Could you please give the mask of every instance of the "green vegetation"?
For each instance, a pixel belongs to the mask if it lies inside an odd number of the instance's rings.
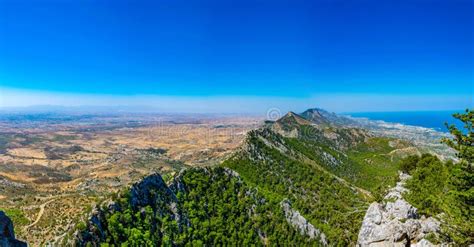
[[[398,172],[399,164],[402,159],[400,155],[392,154],[390,153],[397,149],[389,144],[395,139],[383,137],[374,137],[365,142],[360,143],[353,149],[347,152],[348,157],[352,161],[348,167],[349,175],[344,176],[350,178],[350,181],[361,187],[369,190],[374,193],[380,192],[384,193],[385,189],[394,185],[396,181]]]
[[[319,118],[324,124],[313,125],[309,124],[299,124],[306,121],[296,114],[288,115],[277,121],[278,126],[285,131],[289,132],[297,130],[298,137],[284,138],[284,145],[291,150],[296,152],[313,161],[317,164],[338,176],[359,187],[369,191],[376,196],[384,192],[387,188],[394,185],[396,180],[399,163],[402,157],[406,154],[404,149],[399,151],[396,149],[409,148],[410,144],[393,138],[381,137],[371,137],[365,130],[354,128],[335,127],[322,118],[318,114],[314,116]]]
[[[145,193],[141,200],[151,202],[144,205],[136,206],[136,196],[129,193],[118,198],[118,210],[113,211],[103,208],[104,216],[101,222],[104,232],[104,237],[96,241],[89,239],[84,244],[95,242],[105,246],[210,246],[234,245],[238,246],[261,245],[294,245],[298,243],[305,245],[316,245],[315,241],[303,236],[287,223],[280,205],[269,203],[256,191],[251,189],[237,177],[230,175],[226,169],[220,167],[212,169],[189,169],[179,175],[171,186],[172,192],[167,188],[153,188],[149,193]],[[86,229],[85,225],[80,225],[81,229]]]
[[[23,134],[3,133],[0,136],[0,154],[5,154],[7,151],[11,142],[17,142],[21,144],[22,145],[26,145],[34,143],[40,142],[44,139],[40,136],[27,134]]]
[[[320,229],[326,234],[329,243],[336,245],[347,245],[356,242],[358,231],[368,203],[363,195],[353,188],[313,163],[296,159],[276,149],[269,146],[259,138],[260,133],[252,132],[248,140],[248,144],[251,148],[250,154],[245,153],[239,154],[223,163],[223,166],[228,167],[238,172],[246,182],[256,187],[271,201],[276,203],[285,198],[290,199],[294,208],[298,211],[316,227]],[[277,144],[291,139],[282,139],[277,134],[270,132],[267,138]]]
[[[0,209],[0,211],[4,211],[7,216],[11,219],[15,226],[17,225],[20,226],[27,225],[29,222],[29,220],[28,220],[20,209],[10,208],[6,208],[8,209]]]
[[[74,135],[55,135],[52,141],[60,142],[64,142],[72,140],[76,140],[78,137]]]
[[[273,132],[271,124],[260,130],[250,132],[242,149],[217,167],[206,169],[186,169],[176,176],[166,176],[167,186],[161,177],[151,184],[145,177],[143,187],[136,185],[129,191],[115,197],[116,205],[103,207],[95,223],[80,224],[76,226],[82,231],[81,243],[105,246],[199,246],[230,245],[235,246],[262,245],[282,246],[295,245],[319,245],[318,239],[309,239],[287,222],[280,202],[286,200],[313,225],[324,233],[330,246],[355,245],[361,223],[371,200],[381,200],[387,187],[395,185],[398,169],[413,175],[406,185],[410,192],[404,197],[423,214],[443,219],[443,233],[440,240],[436,235],[426,237],[433,242],[441,241],[465,244],[473,242],[473,177],[472,172],[473,152],[472,111],[455,117],[465,122],[467,131],[459,131],[453,125],[449,127],[454,137],[443,141],[459,152],[459,163],[443,162],[433,155],[411,156],[403,158],[408,152],[419,152],[406,142],[391,138],[369,136],[364,130],[326,126],[318,128],[291,114],[279,121],[277,130],[289,131],[291,138]],[[142,163],[149,163],[150,159],[142,159]]]
[[[390,142],[395,139],[383,137],[373,137],[364,142],[357,142],[354,146],[348,150],[341,150],[334,144],[328,140],[321,139],[295,138],[285,138],[285,141],[291,149],[299,152],[308,158],[337,175],[346,179],[350,182],[357,186],[375,193],[384,191],[388,186],[394,186],[401,157],[395,154],[389,154],[397,148],[390,146]],[[312,128],[310,125],[306,128]]]
[[[420,213],[428,215],[434,216],[442,212],[442,205],[445,201],[446,193],[448,189],[448,181],[449,171],[452,167],[452,162],[444,163],[435,156],[427,154],[425,154],[420,157],[416,156],[408,157],[405,161],[402,166],[405,172],[407,172],[412,175],[412,179],[408,180],[407,185],[410,191],[405,197],[409,201],[422,212]]]
[[[406,196],[407,200],[425,214],[437,216],[445,222],[443,229],[444,237],[444,241],[452,242],[453,240],[456,244],[465,245],[474,242],[474,175],[473,171],[474,143],[474,135],[472,127],[474,120],[474,113],[471,109],[464,114],[454,114],[455,117],[465,123],[465,131],[461,131],[454,126],[449,126],[449,130],[454,137],[453,139],[444,139],[443,141],[456,150],[460,161],[456,163],[440,161],[437,157],[426,154],[420,157],[415,156],[409,157],[402,162],[401,169],[413,176],[407,183],[407,187],[410,191]]]
[[[2,134],[1,136],[0,134],[0,154],[5,154],[7,150],[9,142],[13,139],[11,135]]]

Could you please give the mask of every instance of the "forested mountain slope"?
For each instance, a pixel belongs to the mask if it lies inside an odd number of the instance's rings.
[[[365,130],[334,124],[322,115],[306,119],[299,115],[291,112],[275,122],[268,124],[260,129],[249,132],[243,146],[217,168],[183,170],[166,184],[159,175],[151,175],[132,187],[129,192],[121,194],[113,203],[105,204],[95,210],[89,220],[80,226],[74,240],[79,246],[106,244],[118,246],[123,243],[130,245],[203,245],[231,244],[246,245],[251,243],[261,245],[356,245],[361,222],[368,207],[381,189],[387,187],[397,174],[398,162],[411,148],[409,144],[395,139],[375,137]]]
[[[300,211],[304,217],[315,226],[323,231],[327,237],[329,243],[337,243],[344,244],[355,243],[357,239],[357,232],[368,204],[368,197],[362,191],[329,172],[297,151],[288,148],[287,144],[282,136],[275,133],[268,129],[251,132],[244,148],[232,158],[221,164],[238,172],[245,181],[259,189],[269,200],[277,202],[288,199],[296,210]]]
[[[135,246],[154,246],[159,245],[170,246],[235,245],[246,246],[250,244],[263,245],[291,245],[297,243],[308,245],[324,244],[324,236],[319,236],[302,233],[285,219],[286,209],[276,202],[267,200],[258,190],[250,187],[231,169],[217,167],[212,169],[206,169],[202,168],[185,170],[173,179],[168,187],[159,174],[149,176],[133,186],[129,192],[120,196],[118,200],[96,209],[87,225],[83,225],[76,236],[75,243],[80,246],[118,245]]]
[[[343,124],[346,118],[331,114],[321,110],[317,118],[313,115],[308,115],[309,110],[302,115],[289,113],[271,125],[269,129],[281,135],[288,149],[301,155],[339,176],[360,187],[370,191],[375,192],[394,184],[393,178],[397,176],[398,165],[402,158],[419,152],[416,147],[405,141],[393,138],[374,136],[368,130],[351,127]],[[302,116],[310,116],[304,120]]]

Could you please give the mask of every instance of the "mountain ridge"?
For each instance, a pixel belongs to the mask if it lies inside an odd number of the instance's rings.
[[[321,161],[293,146],[300,144],[302,140],[306,140],[308,145],[321,142],[325,145],[329,145],[335,150],[343,150],[342,146],[349,145],[350,141],[343,145],[327,136],[328,131],[335,131],[333,126],[325,126],[321,128],[292,111],[270,125],[249,132],[245,141],[241,148],[219,166],[229,173],[238,174],[239,179],[258,191],[269,204],[273,213],[277,211],[284,215],[285,220],[291,227],[292,231],[299,232],[297,239],[304,236],[315,236],[320,240],[319,244],[324,245],[332,243],[347,244],[356,242],[359,227],[371,196],[369,191],[356,186],[328,170],[329,165],[321,165],[333,159],[338,159],[321,149],[321,153],[327,154]],[[281,135],[274,130],[279,128],[284,132],[296,132],[297,136]],[[180,183],[171,182],[169,188],[176,188],[183,187]],[[338,197],[340,202],[321,200],[321,198],[333,198]],[[278,242],[278,239],[269,240],[269,244]],[[180,180],[181,173],[171,181]],[[168,201],[179,204],[171,197]],[[215,168],[209,168],[208,172],[213,173]],[[176,213],[170,213],[171,218],[183,218],[172,216]],[[198,172],[192,169],[184,173]],[[153,200],[143,204],[154,204]],[[352,135],[350,131],[345,134],[346,135]],[[100,241],[107,241],[106,237]],[[136,200],[129,198],[130,202]],[[137,191],[133,187],[131,191]],[[351,230],[347,231],[349,225]]]
[[[306,111],[307,118],[293,112],[289,112],[276,121],[249,132],[242,146],[216,167],[201,169],[187,169],[176,175],[167,183],[160,177],[159,181],[145,186],[134,185],[128,194],[118,196],[122,208],[129,204],[131,212],[140,212],[151,206],[153,210],[157,222],[165,221],[176,227],[177,235],[167,232],[167,227],[153,227],[157,235],[150,238],[161,243],[170,243],[176,245],[187,243],[197,243],[219,244],[243,241],[248,238],[238,235],[233,239],[215,237],[207,238],[200,233],[198,238],[191,230],[198,226],[203,227],[199,222],[191,219],[195,215],[188,206],[194,205],[203,198],[210,200],[213,193],[223,193],[220,189],[234,188],[235,184],[244,184],[244,191],[233,191],[243,200],[250,203],[242,208],[227,204],[214,198],[216,204],[235,209],[234,214],[246,217],[242,210],[246,207],[260,207],[265,208],[257,218],[247,218],[247,223],[260,225],[258,217],[271,213],[277,218],[269,218],[266,224],[289,232],[295,242],[308,244],[317,239],[319,245],[349,245],[357,243],[360,229],[366,211],[373,200],[378,197],[378,193],[395,184],[395,180],[391,180],[398,171],[398,161],[404,157],[404,150],[409,150],[410,144],[396,139],[373,136],[369,131],[349,125],[342,125],[336,114],[334,123],[325,116],[331,113],[316,109]],[[86,234],[104,236],[102,231],[95,231],[93,226],[99,222],[103,225],[109,225],[114,214],[125,215],[126,211],[110,211],[111,203],[101,207],[107,217],[98,220],[91,217],[85,225]],[[249,241],[263,245],[272,245],[284,241],[272,233],[257,227],[247,232]],[[135,239],[127,238],[126,232],[116,238],[104,237],[93,240],[94,243],[119,243],[123,241],[144,241],[148,233],[144,232]],[[138,200],[136,190],[148,195],[151,190],[147,186],[159,188],[158,193],[164,202],[148,200],[146,195]],[[201,206],[195,208],[204,221],[208,217],[221,217],[221,214]],[[75,237],[81,246],[92,238],[81,238],[81,230]],[[219,226],[211,222],[206,226],[209,232],[219,231]],[[204,181],[219,181],[220,187],[211,189],[212,185]],[[187,175],[200,179],[191,181],[184,179]],[[135,216],[138,223],[146,216]],[[232,181],[220,181],[229,175]],[[253,194],[248,191],[257,191],[258,197]],[[200,199],[193,195],[199,191]],[[115,230],[108,229],[111,235]],[[131,224],[123,220],[122,224]],[[239,228],[238,224],[230,227]],[[313,119],[316,123],[306,119]]]

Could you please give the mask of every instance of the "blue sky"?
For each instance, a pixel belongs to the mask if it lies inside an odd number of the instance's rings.
[[[321,104],[336,111],[405,110],[442,110],[472,107],[474,62],[474,0],[457,0],[341,1],[337,0],[293,1],[225,1],[118,1],[0,0],[0,106],[17,106],[47,104],[159,104],[163,98],[169,99],[164,107],[172,111],[174,105],[183,104],[183,110],[195,100],[203,105],[221,103],[216,106],[203,107],[211,111],[225,111],[226,101],[237,105],[246,101],[271,105]],[[331,96],[340,101],[330,103]]]

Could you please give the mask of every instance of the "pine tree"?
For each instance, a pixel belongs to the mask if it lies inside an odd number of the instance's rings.
[[[464,123],[464,130],[460,130],[453,124],[449,125],[445,123],[454,139],[444,138],[442,141],[452,148],[457,151],[457,156],[461,161],[455,166],[452,183],[456,189],[456,193],[459,199],[469,207],[474,205],[474,138],[474,134],[473,130],[474,120],[474,109],[466,109],[466,112],[462,114],[459,113],[453,114],[453,117]]]
[[[455,150],[460,161],[454,165],[451,174],[450,184],[452,185],[452,189],[450,193],[454,198],[454,200],[450,200],[452,204],[449,208],[452,215],[457,215],[457,217],[451,217],[451,221],[459,227],[454,230],[452,236],[458,236],[454,240],[461,243],[465,242],[470,242],[474,240],[474,228],[473,224],[474,214],[474,147],[474,134],[473,130],[474,120],[474,109],[467,109],[463,114],[457,113],[452,116],[464,123],[464,130],[458,129],[454,124],[450,125],[446,124],[453,138],[444,138],[442,141]]]

